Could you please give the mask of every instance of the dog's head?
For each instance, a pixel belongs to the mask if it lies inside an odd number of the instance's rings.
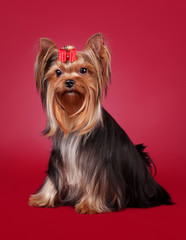
[[[45,132],[48,136],[52,136],[55,132],[58,126],[64,131],[65,135],[71,132],[77,131],[79,135],[91,131],[97,122],[101,121],[101,101],[105,91],[106,92],[111,73],[110,70],[110,54],[108,49],[103,40],[102,34],[99,33],[92,36],[87,42],[83,51],[77,51],[71,46],[66,46],[61,49],[58,49],[52,40],[44,38],[40,39],[40,49],[36,59],[35,68],[35,76],[37,88],[40,92],[43,105],[46,109],[47,113],[47,126]],[[72,51],[75,55],[73,60],[68,58]],[[60,57],[64,52],[67,56],[65,59]]]

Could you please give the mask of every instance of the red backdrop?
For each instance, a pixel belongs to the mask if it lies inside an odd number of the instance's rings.
[[[1,119],[0,129],[1,135],[0,183],[1,229],[2,239],[49,239],[53,238],[100,239],[149,239],[183,239],[186,209],[185,204],[185,186],[186,182],[185,173],[185,141],[186,131],[185,124],[186,116],[185,112],[186,62],[186,42],[185,19],[186,6],[185,1],[146,0],[138,1],[80,1],[30,1],[14,0],[1,3],[0,15],[1,25],[1,53],[0,57],[1,75],[0,101]],[[112,84],[109,88],[108,96],[103,104],[136,144],[144,142],[157,166],[158,172],[156,178],[171,194],[176,205],[143,210],[139,209],[129,209],[116,213],[89,216],[89,215],[77,215],[71,207],[63,207],[55,209],[42,209],[30,208],[27,204],[29,195],[37,189],[44,178],[44,172],[47,166],[50,148],[50,142],[40,135],[45,126],[46,120],[45,114],[42,109],[40,99],[35,87],[34,76],[34,63],[36,52],[35,45],[40,37],[47,37],[53,39],[59,47],[68,44],[73,44],[79,50],[83,49],[86,40],[96,32],[102,32],[111,45],[112,51]]]

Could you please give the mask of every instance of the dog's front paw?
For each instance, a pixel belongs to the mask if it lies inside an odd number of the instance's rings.
[[[29,201],[29,206],[36,207],[54,207],[55,205],[55,199],[57,191],[56,190],[53,184],[49,178],[47,177],[41,188],[37,193],[30,196]]]
[[[89,204],[85,202],[82,202],[78,203],[75,207],[75,211],[80,214],[97,214],[102,212],[101,210],[97,209],[94,208],[89,205]]]
[[[28,205],[32,207],[51,207],[53,206],[49,206],[49,201],[46,200],[48,199],[43,198],[40,196],[36,194],[35,195],[31,195],[29,199]]]
[[[82,214],[93,214],[100,213],[98,212],[90,207],[91,206],[87,206],[89,205],[85,203],[80,203],[76,205],[75,208],[76,212]]]
[[[40,203],[39,199],[36,199],[38,198],[34,195],[31,195],[29,199],[28,205],[32,207],[40,207]]]

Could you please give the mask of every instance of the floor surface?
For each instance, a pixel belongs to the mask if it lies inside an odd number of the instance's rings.
[[[47,162],[46,156],[44,154],[37,158],[33,153],[29,156],[17,156],[16,161],[7,158],[6,161],[1,162],[1,188],[0,195],[1,202],[0,207],[1,216],[0,220],[1,234],[1,239],[17,239],[21,240],[40,239],[131,239],[149,239],[153,240],[162,239],[184,239],[185,233],[186,214],[185,199],[185,176],[177,176],[173,173],[167,173],[164,176],[162,171],[158,174],[157,179],[170,193],[173,199],[176,204],[172,206],[164,206],[148,209],[128,209],[114,213],[108,213],[93,215],[81,215],[76,213],[72,207],[61,207],[53,209],[28,207],[28,201],[29,195],[33,193],[39,186],[44,178],[44,171],[46,170]],[[33,158],[34,162],[30,162],[31,158]]]

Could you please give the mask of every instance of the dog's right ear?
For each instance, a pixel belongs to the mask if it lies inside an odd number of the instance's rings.
[[[35,65],[35,77],[37,89],[42,93],[44,89],[43,88],[44,80],[44,76],[46,72],[48,64],[48,63],[57,59],[57,55],[58,53],[57,48],[53,41],[47,38],[41,38],[39,44],[39,51],[36,58]]]

